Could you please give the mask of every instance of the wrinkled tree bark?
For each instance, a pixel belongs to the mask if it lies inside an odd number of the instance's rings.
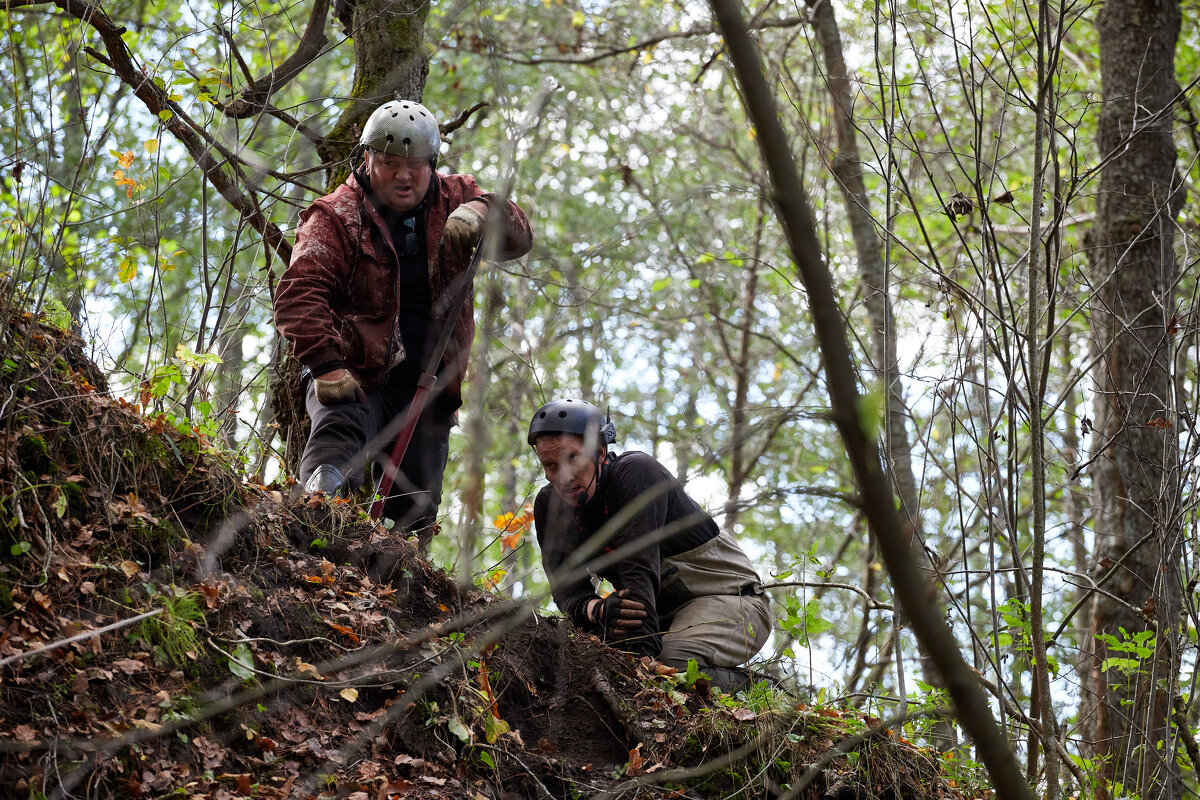
[[[1116,568],[1106,588],[1125,603],[1098,593],[1093,597],[1091,679],[1081,717],[1090,722],[1089,739],[1103,766],[1101,796],[1138,794],[1143,798],[1178,798],[1184,789],[1175,762],[1175,742],[1168,721],[1178,678],[1181,587],[1178,572],[1182,531],[1178,528],[1177,417],[1172,388],[1173,343],[1168,329],[1178,268],[1172,248],[1175,218],[1182,203],[1171,124],[1176,93],[1174,54],[1182,17],[1178,0],[1136,0],[1105,3],[1098,17],[1103,103],[1099,124],[1099,151],[1111,160],[1103,167],[1092,246],[1095,290],[1091,303],[1094,348],[1101,357],[1096,375],[1095,432],[1092,440],[1096,546],[1100,574]],[[1101,669],[1105,657],[1133,655],[1115,650],[1100,637],[1124,638],[1121,628],[1130,633],[1154,631],[1154,651],[1133,673]]]

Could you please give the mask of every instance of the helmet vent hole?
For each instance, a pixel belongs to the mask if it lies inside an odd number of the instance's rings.
[[[413,141],[409,137],[405,137],[402,141],[403,146],[406,148],[411,147]]]
[[[566,418],[568,413],[564,410],[561,411],[560,410],[558,415],[560,419],[562,418]]]
[[[394,136],[391,134],[387,134],[386,137],[387,142],[390,144],[394,141]]]

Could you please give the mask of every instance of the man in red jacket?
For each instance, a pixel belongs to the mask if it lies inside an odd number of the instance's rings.
[[[525,214],[513,203],[483,192],[470,175],[440,174],[435,170],[441,143],[438,125],[430,112],[417,102],[398,100],[385,103],[370,116],[361,135],[364,161],[334,192],[317,200],[302,214],[291,261],[278,286],[274,303],[276,327],[291,341],[300,364],[312,429],[301,460],[300,478],[309,492],[342,493],[361,485],[364,456],[370,456],[380,469],[390,456],[392,441],[372,441],[383,427],[406,410],[444,325],[451,321],[454,327],[438,372],[436,388],[417,425],[383,512],[399,530],[416,534],[424,547],[433,535],[454,414],[461,405],[461,386],[474,332],[473,303],[461,310],[448,307],[466,272],[489,215],[497,221],[500,257],[516,259],[532,249],[532,231]]]

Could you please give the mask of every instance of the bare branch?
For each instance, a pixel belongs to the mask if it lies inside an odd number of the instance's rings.
[[[225,110],[225,115],[239,119],[249,117],[265,109],[271,96],[298,75],[321,54],[328,40],[325,34],[325,26],[329,8],[329,0],[314,0],[308,22],[295,51],[284,60],[277,68],[243,88]],[[227,38],[239,63],[243,63],[231,36]]]

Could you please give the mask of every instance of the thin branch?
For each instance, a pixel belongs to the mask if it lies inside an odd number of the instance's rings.
[[[268,74],[252,82],[241,90],[224,110],[227,116],[240,119],[249,117],[265,109],[271,96],[297,76],[322,53],[327,41],[325,26],[329,8],[329,0],[314,0],[306,27],[293,53]],[[228,41],[239,63],[243,63],[232,37],[228,36]]]
[[[45,652],[61,648],[74,643],[98,636],[111,631],[133,624],[162,613],[163,609],[156,609],[103,627],[87,631],[65,639],[50,643],[38,648],[13,655],[0,660],[0,669],[10,663]]]
[[[510,63],[527,65],[552,64],[592,65],[601,61],[627,54],[651,49],[666,41],[714,35],[721,32],[714,26],[697,26],[684,31],[668,32],[653,36],[630,45],[600,52],[588,57],[570,58],[565,57],[521,58],[504,56]],[[752,24],[752,29],[758,30],[795,27],[808,24],[809,20],[805,17],[794,16],[776,20],[758,21]],[[545,46],[549,48],[556,47],[552,43]]]

